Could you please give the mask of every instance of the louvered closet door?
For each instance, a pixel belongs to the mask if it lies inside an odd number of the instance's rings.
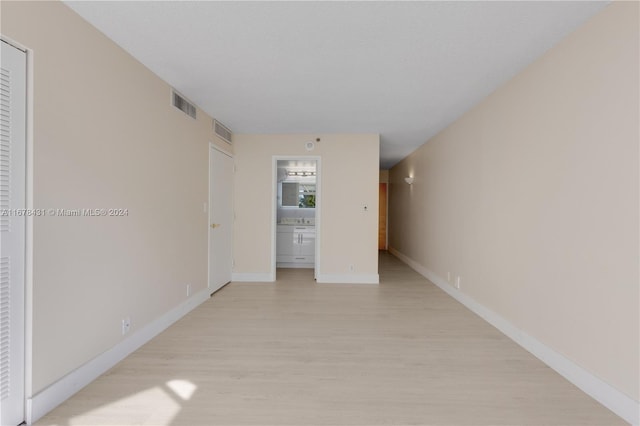
[[[25,216],[20,214],[20,209],[25,209],[25,187],[26,71],[26,54],[6,43],[1,41],[0,112],[0,222],[1,235],[0,244],[0,410],[0,425],[19,425],[24,419],[24,269],[25,247]]]

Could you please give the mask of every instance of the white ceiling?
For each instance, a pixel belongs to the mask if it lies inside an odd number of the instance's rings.
[[[445,127],[533,61],[588,18],[606,6],[607,2],[359,2],[157,2],[67,1],[69,6],[205,111],[238,133],[381,133],[381,168],[389,168]]]

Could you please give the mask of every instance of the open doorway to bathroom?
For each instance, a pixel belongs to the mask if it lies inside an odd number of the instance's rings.
[[[317,265],[317,246],[319,202],[319,159],[309,157],[305,158],[275,158],[275,237],[275,271],[286,269],[307,269],[315,276]]]

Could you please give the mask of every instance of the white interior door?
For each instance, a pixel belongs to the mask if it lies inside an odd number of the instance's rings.
[[[25,342],[24,313],[25,219],[24,211],[25,207],[26,137],[26,53],[2,41],[1,45],[0,102],[0,350],[0,425],[18,425],[24,421],[24,349]]]
[[[232,157],[212,147],[210,153],[209,213],[209,287],[212,293],[231,281],[232,271],[232,261],[233,193],[233,161]]]

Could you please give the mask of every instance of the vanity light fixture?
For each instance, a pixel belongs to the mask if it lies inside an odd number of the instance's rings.
[[[412,185],[414,181],[414,177],[408,176],[409,177],[405,177],[404,179],[407,184]]]
[[[288,170],[287,175],[290,176],[307,177],[316,176],[316,172],[312,171],[289,171]]]

